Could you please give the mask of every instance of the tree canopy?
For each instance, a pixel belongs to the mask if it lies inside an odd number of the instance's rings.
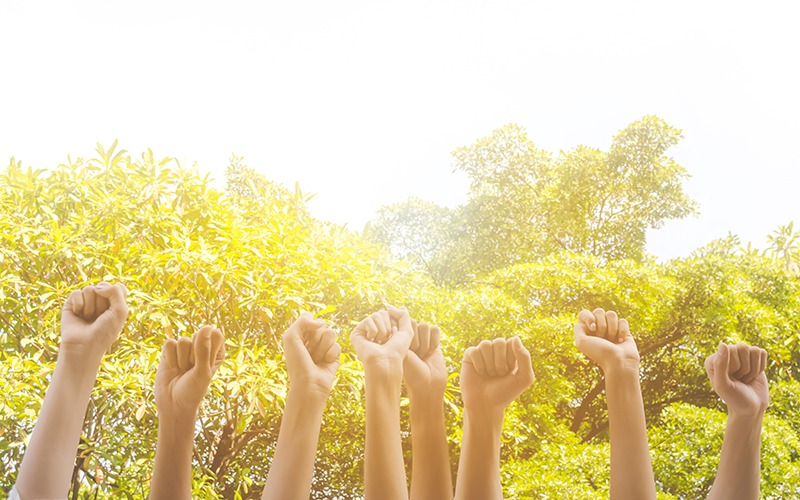
[[[800,497],[800,333],[800,279],[789,264],[798,251],[792,228],[777,230],[771,251],[743,248],[736,237],[722,238],[681,259],[658,263],[644,251],[646,229],[696,211],[680,185],[687,173],[666,155],[681,133],[655,117],[647,117],[617,134],[608,153],[581,147],[557,157],[535,149],[520,127],[508,126],[454,154],[457,166],[472,178],[468,204],[450,210],[418,199],[382,209],[363,235],[314,219],[305,206],[309,195],[271,182],[233,156],[224,189],[215,188],[208,176],[148,151],[135,158],[115,145],[47,170],[27,168],[13,158],[0,180],[0,486],[6,492],[13,482],[56,360],[60,306],[71,289],[104,279],[127,284],[131,314],[124,331],[103,363],[87,414],[75,475],[79,498],[146,498],[157,434],[153,384],[160,348],[166,338],[191,334],[200,324],[213,323],[225,331],[227,356],[201,409],[194,458],[193,491],[196,498],[259,498],[274,450],[287,388],[279,335],[303,309],[341,329],[342,362],[324,418],[311,498],[360,498],[364,445],[363,374],[346,335],[356,322],[385,303],[406,304],[414,317],[440,325],[450,379],[445,402],[453,473],[460,446],[461,406],[457,375],[465,348],[485,338],[519,335],[532,354],[536,382],[507,412],[503,438],[503,482],[508,498],[605,498],[608,494],[608,435],[602,373],[583,359],[573,345],[572,326],[580,308],[611,308],[629,319],[642,356],[642,385],[655,473],[661,498],[698,498],[707,493],[713,480],[724,428],[724,408],[709,386],[701,361],[722,341],[751,343],[769,350],[770,403],[763,436],[762,493],[765,498]],[[403,443],[410,467],[410,433],[404,398]]]

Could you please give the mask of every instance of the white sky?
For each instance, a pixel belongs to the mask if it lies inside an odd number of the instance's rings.
[[[137,155],[149,145],[158,156],[175,156],[221,178],[231,152],[244,156],[247,163],[272,179],[318,193],[310,206],[315,216],[361,229],[379,206],[415,196],[451,206],[465,201],[468,181],[452,171],[450,152],[510,122],[521,124],[540,148],[556,151],[582,144],[606,149],[617,131],[645,114],[656,114],[684,131],[685,139],[672,154],[693,176],[685,188],[701,205],[701,217],[673,223],[649,235],[649,250],[662,258],[678,256],[731,231],[763,248],[766,234],[792,219],[800,220],[800,162],[797,149],[800,136],[800,10],[790,2],[494,1],[157,2],[153,1],[31,2],[6,0],[0,3],[0,163],[14,156],[28,166],[53,167],[68,156],[90,156],[97,140],[107,145],[117,138],[123,148]]]

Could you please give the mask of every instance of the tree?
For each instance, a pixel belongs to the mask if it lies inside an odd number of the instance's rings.
[[[682,218],[696,213],[696,205],[683,191],[682,183],[689,174],[666,153],[681,139],[681,132],[655,117],[648,115],[625,128],[614,137],[608,152],[581,146],[555,156],[537,148],[520,126],[511,124],[496,130],[491,135],[453,152],[455,169],[465,172],[471,180],[468,202],[443,217],[444,208],[418,201],[382,208],[372,225],[376,227],[391,227],[396,233],[408,235],[397,255],[406,256],[409,248],[424,248],[425,262],[443,262],[434,268],[436,280],[463,281],[496,269],[533,260],[558,252],[586,253],[605,259],[645,259],[646,230],[661,227],[666,220]],[[420,221],[436,220],[438,224],[421,227]]]

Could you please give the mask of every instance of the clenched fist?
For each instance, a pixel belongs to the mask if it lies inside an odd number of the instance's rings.
[[[763,415],[769,402],[768,382],[764,371],[766,366],[767,358],[767,352],[763,349],[743,344],[730,345],[721,343],[717,352],[709,356],[704,363],[710,381],[716,393],[721,397],[728,407],[730,413],[742,416],[754,416]]]
[[[465,409],[484,410],[503,409],[507,406],[532,384],[534,377],[530,355],[517,336],[507,340],[500,337],[492,341],[484,340],[476,347],[471,347],[466,350],[462,363],[461,378],[461,390]]]
[[[126,302],[127,290],[123,284],[112,285],[106,282],[102,282],[95,286],[88,286],[80,290],[73,291],[69,296],[62,310],[61,326],[61,348],[79,351],[84,354],[102,355],[118,337],[125,323],[128,313],[128,308]]]

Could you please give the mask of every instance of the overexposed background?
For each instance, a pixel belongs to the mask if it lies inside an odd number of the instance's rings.
[[[685,138],[672,154],[692,175],[685,188],[700,204],[700,217],[671,223],[649,235],[648,249],[661,258],[676,257],[730,231],[763,248],[767,233],[793,219],[800,221],[800,64],[799,9],[790,2],[501,1],[307,2],[106,2],[7,1],[0,3],[0,163],[12,156],[33,167],[52,167],[68,156],[91,156],[96,141],[108,146],[115,138],[133,155],[150,146],[158,156],[174,156],[222,178],[231,152],[244,156],[246,163],[272,179],[318,193],[310,205],[314,215],[360,230],[380,206],[414,196],[451,206],[465,201],[468,181],[452,171],[450,152],[512,121],[525,127],[536,146],[556,152],[581,144],[606,149],[616,131],[646,114],[655,114],[684,131]]]

